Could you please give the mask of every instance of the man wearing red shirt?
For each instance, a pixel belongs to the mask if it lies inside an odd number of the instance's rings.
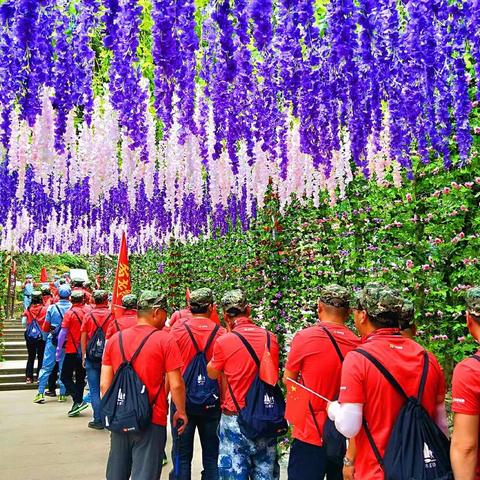
[[[343,364],[339,401],[330,403],[328,413],[339,431],[348,438],[355,437],[356,451],[356,459],[346,458],[348,465],[354,462],[355,480],[384,480],[384,473],[377,460],[362,423],[362,418],[366,421],[375,444],[383,458],[394,425],[400,411],[404,404],[404,399],[399,395],[375,366],[365,356],[353,351],[348,353]],[[400,335],[398,325],[404,301],[397,292],[380,284],[370,284],[365,287],[360,294],[354,313],[356,328],[362,336],[363,342],[361,348],[377,359],[394,377],[409,397],[417,395],[424,364],[424,349],[414,341]],[[428,373],[421,403],[429,415],[442,427],[446,425],[444,401],[445,395],[445,383],[442,371],[435,357],[431,354]]]
[[[190,293],[190,302],[191,318],[184,322],[177,322],[170,332],[176,341],[182,356],[184,366],[182,370],[182,376],[198,352],[204,350],[207,362],[211,359],[215,343],[221,335],[225,333],[225,329],[216,325],[210,318],[213,308],[214,299],[212,290],[208,288],[200,288]],[[220,418],[220,409],[213,409],[212,411],[199,414],[187,411],[189,422],[185,432],[177,439],[173,438],[180,443],[172,448],[174,452],[178,449],[180,457],[178,477],[185,480],[189,480],[191,476],[191,463],[193,456],[195,431],[198,427],[202,448],[202,457],[203,465],[202,480],[218,480],[218,440],[217,431]],[[198,351],[194,344],[191,335],[196,343]],[[210,346],[205,350],[208,341]],[[188,385],[186,385],[188,397]]]
[[[451,461],[455,480],[480,480],[480,466],[479,443],[480,430],[479,426],[480,410],[480,351],[473,357],[469,357],[458,364],[454,371],[452,383],[452,410],[454,414],[454,427],[451,446]],[[478,343],[480,340],[480,287],[475,287],[468,290],[466,296],[467,309],[466,316],[468,330]]]
[[[85,313],[83,308],[84,304],[84,294],[80,291],[74,291],[71,295],[72,308],[67,311],[63,319],[62,326],[58,339],[56,354],[57,362],[61,357],[63,348],[65,347],[65,355],[61,375],[61,381],[65,386],[68,394],[72,395],[73,403],[72,407],[68,413],[69,417],[78,416],[80,412],[84,410],[88,407],[88,403],[83,401],[83,395],[85,384],[85,377],[86,373],[82,363],[80,340],[81,336],[81,328]],[[72,379],[75,375],[75,381]]]
[[[298,332],[292,342],[286,365],[284,380],[291,379],[298,381],[300,376],[306,387],[329,399],[337,399],[339,392],[342,364],[344,356],[359,345],[359,339],[345,324],[350,314],[349,302],[350,294],[346,288],[334,284],[321,288],[318,306],[318,324]],[[294,426],[293,433],[294,440],[290,451],[288,471],[288,480],[323,480],[326,474],[328,480],[343,480],[342,465],[332,462],[326,455],[323,438],[323,427],[327,417],[326,402],[313,395],[310,401],[311,410],[305,412],[306,418],[305,427]]]
[[[105,334],[113,318],[111,312],[108,307],[108,292],[101,290],[96,290],[93,294],[95,304],[93,308],[85,314],[81,329],[81,346],[83,363],[86,369],[87,379],[89,387],[92,408],[93,410],[93,421],[89,422],[88,427],[99,430],[103,429],[100,411],[100,378],[101,362],[96,361],[87,357],[87,346],[90,341],[99,327]]]
[[[255,441],[249,440],[241,433],[238,421],[238,412],[229,389],[226,389],[222,402],[222,414],[218,431],[219,441],[219,453],[218,464],[219,478],[226,480],[244,480],[251,477],[257,480],[266,480],[274,478],[274,467],[276,459],[276,438],[260,438]],[[231,389],[240,409],[244,407],[247,393],[257,373],[257,367],[251,356],[238,336],[233,333],[227,333],[219,338],[215,344],[213,356],[208,365],[208,374],[211,379],[218,379],[222,374]],[[270,351],[274,368],[278,370],[279,360],[279,348],[275,335],[254,324],[250,316],[251,309],[247,302],[244,292],[240,290],[233,290],[226,293],[221,301],[222,306],[229,331],[241,334],[251,345],[259,359],[264,356],[267,341],[265,336],[270,335]]]
[[[25,331],[25,337],[28,354],[28,358],[26,368],[26,383],[30,385],[33,381],[35,357],[37,360],[37,380],[42,367],[45,347],[46,334],[42,330],[44,325],[46,314],[46,308],[43,304],[41,292],[39,291],[33,291],[32,293],[30,306],[24,311],[22,318],[22,325],[27,328],[28,328],[33,321],[36,320],[40,330],[36,339],[28,338]]]
[[[117,319],[113,319],[110,323],[106,335],[107,340],[116,333],[121,330],[124,330],[133,326],[137,324],[138,317],[137,316],[137,296],[133,294],[127,294],[122,299],[123,314]]]
[[[180,435],[188,424],[188,420],[185,410],[185,388],[181,373],[183,362],[175,340],[166,332],[161,330],[166,320],[166,297],[159,292],[147,291],[141,294],[138,304],[138,325],[114,334],[108,342],[105,350],[101,375],[101,391],[103,396],[112,383],[114,375],[123,361],[119,341],[121,336],[126,359],[130,359],[146,336],[155,331],[149,338],[133,363],[133,368],[146,388],[152,405],[152,422],[147,429],[137,434],[111,433],[111,445],[106,474],[107,480],[125,480],[130,479],[158,480],[161,476],[163,455],[166,439],[167,411],[167,397],[165,383],[167,378],[172,399],[176,407],[174,422],[177,426],[179,419],[185,424],[177,429]]]
[[[174,312],[171,317],[169,323],[169,328],[171,328],[177,323],[183,323],[190,319],[192,315],[191,312],[190,307],[188,307]]]

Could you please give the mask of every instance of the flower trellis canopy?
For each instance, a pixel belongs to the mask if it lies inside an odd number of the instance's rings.
[[[448,168],[468,162],[472,143],[469,116],[476,103],[475,78],[480,78],[480,5],[479,1],[413,0],[404,3],[393,0],[210,0],[0,0],[0,203],[1,247],[32,251],[113,252],[118,246],[120,230],[128,230],[134,252],[160,245],[172,237],[185,238],[226,231],[231,223],[248,228],[270,184],[284,206],[294,193],[299,199],[318,202],[321,189],[341,197],[356,171],[381,183],[396,183],[413,176],[412,157],[426,163],[438,159]]]

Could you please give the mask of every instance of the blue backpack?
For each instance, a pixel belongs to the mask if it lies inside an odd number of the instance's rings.
[[[122,362],[115,374],[111,385],[101,400],[101,406],[102,422],[105,428],[113,432],[120,433],[137,433],[145,429],[151,424],[152,411],[152,407],[155,403],[161,390],[165,388],[163,381],[160,386],[151,407],[149,400],[147,389],[133,368],[133,364],[147,341],[158,330],[154,330],[145,336],[137,349],[132,356],[130,360],[126,359],[123,345],[122,332],[119,332],[119,345],[122,358]]]
[[[87,345],[86,354],[87,359],[92,362],[101,363],[106,340],[105,335],[103,328],[111,317],[109,313],[101,327],[97,322],[92,312],[91,317],[94,322],[96,329],[92,337],[89,341]]]
[[[220,327],[216,325],[208,339],[203,350],[200,349],[190,328],[186,322],[184,326],[188,333],[195,349],[196,353],[186,369],[183,376],[186,388],[186,410],[188,415],[201,415],[218,413],[220,406],[220,393],[217,380],[210,379],[207,374],[207,363],[206,354],[215,338]]]
[[[284,417],[285,413],[285,401],[282,391],[278,385],[272,386],[261,380],[259,375],[260,361],[253,348],[245,338],[237,332],[231,332],[236,335],[242,342],[257,366],[257,371],[250,387],[247,393],[245,407],[241,409],[235,397],[232,388],[227,380],[227,384],[234,404],[238,413],[238,421],[240,430],[245,437],[251,440],[255,440],[261,438],[272,438],[286,434],[288,430],[288,424]],[[267,349],[270,350],[270,336],[267,331]]]
[[[41,339],[42,337],[42,331],[37,321],[34,317],[27,327],[25,332],[25,336],[26,340],[33,341],[37,341]],[[30,308],[28,310],[30,313]]]
[[[58,344],[58,337],[62,328],[63,319],[64,315],[61,311],[57,304],[55,307],[61,319],[61,320],[57,326],[53,328],[51,332],[52,338],[52,344],[55,346],[59,345]]]
[[[364,418],[363,426],[369,442],[377,460],[384,472],[386,480],[454,480],[449,455],[450,445],[448,439],[431,418],[421,404],[429,367],[429,360],[428,353],[424,352],[424,365],[417,396],[408,397],[404,390],[387,369],[374,357],[369,353],[361,349],[354,350],[367,358],[379,371],[405,401],[394,424],[383,459]]]

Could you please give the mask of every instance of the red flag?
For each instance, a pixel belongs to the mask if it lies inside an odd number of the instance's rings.
[[[213,304],[213,308],[210,317],[210,319],[218,325],[220,325],[220,320],[218,315],[217,308],[216,304]]]
[[[273,386],[277,384],[279,375],[278,367],[276,367],[271,356],[271,354],[267,347],[265,348],[263,356],[260,363],[259,375],[260,379],[269,384]]]
[[[48,278],[47,274],[46,267],[42,267],[40,277],[40,281],[41,283],[45,283],[48,282]]]
[[[123,314],[122,300],[124,296],[131,293],[131,283],[126,237],[125,233],[123,233],[118,260],[114,284],[112,299],[112,311],[115,318],[117,318]]]
[[[186,290],[186,299],[187,305],[189,304],[190,300],[190,291],[188,287]]]
[[[308,405],[310,397],[310,393],[299,384],[288,379],[286,384],[287,388],[286,406],[285,417],[290,423],[301,430],[304,429],[307,416],[309,409]]]

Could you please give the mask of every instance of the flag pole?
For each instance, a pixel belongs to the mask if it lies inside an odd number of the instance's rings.
[[[314,391],[301,384],[294,380],[290,378],[287,378],[286,380],[291,382],[300,387],[304,389],[310,393],[318,397],[328,403],[331,403],[332,401]]]

